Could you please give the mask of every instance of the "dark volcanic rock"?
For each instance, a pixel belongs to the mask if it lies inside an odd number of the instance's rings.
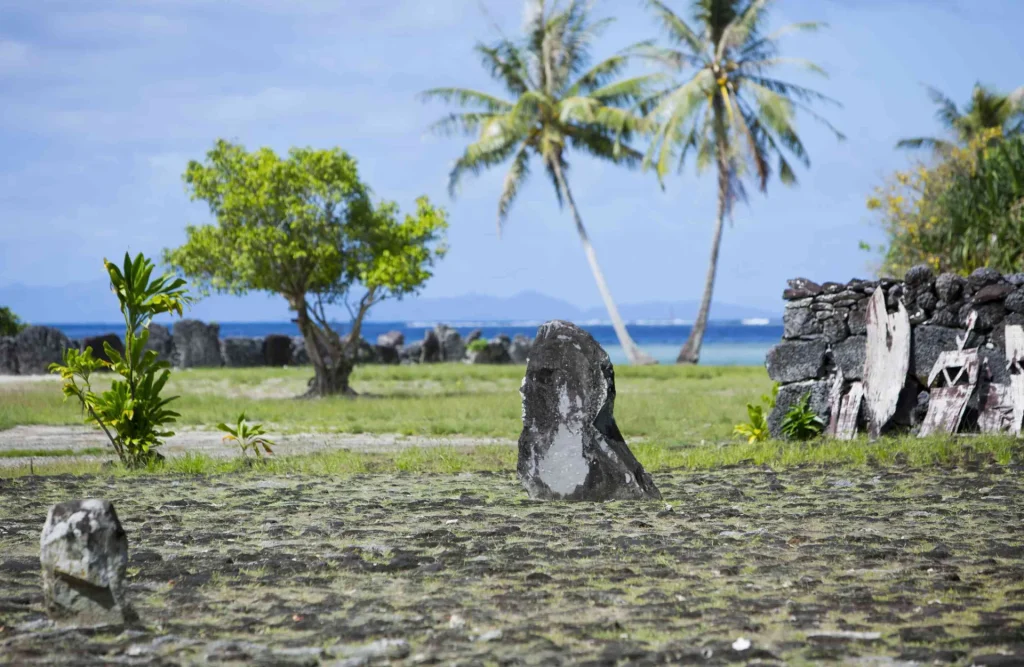
[[[904,278],[904,282],[909,286],[915,287],[927,284],[935,277],[930,267],[926,265],[916,265],[908,270]]]
[[[976,291],[986,286],[1000,282],[1002,279],[1002,275],[994,269],[986,267],[981,267],[971,273],[967,280],[968,284]]]
[[[822,287],[816,283],[805,278],[795,278],[787,281],[788,287],[783,294],[783,298],[787,300],[793,300],[816,296],[822,293]]]
[[[1010,384],[1010,374],[1006,366],[1006,359],[1005,350],[1000,348],[993,348],[983,347],[979,349],[979,354],[983,375],[991,382],[997,384]]]
[[[506,364],[512,362],[508,347],[501,341],[497,339],[491,339],[484,348],[467,352],[467,361],[471,364]]]
[[[938,298],[933,291],[928,290],[919,293],[916,299],[916,303],[918,307],[928,313],[930,313],[934,311],[938,304]]]
[[[1024,287],[1009,294],[1004,301],[1004,305],[1007,310],[1017,313],[1024,313]]]
[[[401,348],[392,346],[383,346],[378,344],[374,346],[376,356],[379,362],[383,364],[399,364],[401,360],[400,351],[401,353]]]
[[[466,357],[466,347],[460,335],[456,330],[444,325],[436,325],[435,330],[440,346],[440,357],[441,361],[454,362],[460,362]]]
[[[1014,291],[1014,287],[1006,283],[989,284],[981,289],[973,296],[973,302],[978,305],[985,304],[992,302],[1001,301]]]
[[[828,399],[830,388],[830,382],[825,380],[813,381],[798,382],[780,386],[776,401],[776,405],[767,418],[770,433],[773,438],[782,438],[781,425],[786,412],[794,405],[800,401],[805,394],[810,393],[809,405],[827,424],[828,418]]]
[[[310,364],[308,352],[305,346],[305,339],[301,336],[290,337],[289,353],[291,364],[297,366]]]
[[[517,364],[523,364],[527,363],[528,358],[532,344],[532,341],[526,336],[522,334],[516,334],[512,340],[508,349],[508,352],[511,362]]]
[[[467,345],[473,341],[478,339],[482,337],[482,329],[474,329],[466,336],[465,342]]]
[[[836,366],[841,369],[845,379],[863,379],[864,364],[866,356],[866,336],[853,336],[832,347],[832,357]]]
[[[806,337],[816,337],[821,335],[823,331],[822,322],[815,317],[814,313],[808,308],[787,306],[783,314],[784,338],[788,339]]]
[[[58,503],[50,509],[41,536],[41,559],[45,607],[51,618],[70,619],[83,624],[122,624],[137,619],[125,597],[125,577],[128,561],[127,538],[110,501],[90,499]]]
[[[824,340],[831,344],[835,344],[845,339],[850,333],[845,316],[836,313],[834,316],[824,320],[822,324]]]
[[[123,355],[125,350],[122,342],[119,336],[113,333],[103,334],[103,335],[87,337],[82,340],[80,347],[83,351],[88,348],[92,348],[92,357],[106,361],[111,361],[105,351],[104,343],[109,344],[113,350],[119,354]]]
[[[961,297],[966,280],[958,275],[950,273],[944,273],[937,277],[935,284],[936,293],[941,300],[947,303],[952,303]]]
[[[355,346],[354,355],[354,363],[359,364],[370,364],[379,363],[378,350],[364,339],[360,337]],[[348,346],[350,342],[350,334],[341,337],[342,344]]]
[[[423,341],[413,341],[401,349],[400,354],[401,363],[419,363],[421,359]]]
[[[441,345],[438,337],[434,330],[426,330],[424,338],[421,344],[419,359],[420,363],[432,363],[441,361]]]
[[[923,325],[913,328],[911,336],[911,357],[909,367],[909,373],[915,376],[922,384],[926,384],[928,375],[942,351],[955,351],[957,347],[956,337],[964,335],[964,330],[928,325]],[[973,334],[967,344],[969,347],[978,343],[978,337]]]
[[[400,348],[405,344],[404,332],[393,330],[378,335],[376,342],[377,346],[384,347]]]
[[[292,337],[282,334],[270,334],[263,340],[262,349],[263,363],[268,366],[280,367],[294,364],[292,352]]]
[[[866,307],[859,305],[851,309],[847,319],[847,325],[851,335],[865,335],[867,330],[866,321]]]
[[[173,349],[174,365],[179,368],[206,367],[219,367],[222,363],[219,338],[219,324],[206,324],[200,321],[185,319],[175,323],[173,327]]]
[[[34,325],[26,328],[17,335],[15,341],[15,351],[18,371],[20,375],[46,374],[51,363],[61,362],[64,350],[72,346],[71,341],[59,330],[49,327]]]
[[[590,334],[568,322],[553,320],[539,327],[521,389],[523,404],[523,429],[519,439],[518,476],[531,498],[602,501],[620,499],[660,499],[661,495],[650,477],[628,448],[614,420],[615,383],[613,367],[606,353]]]
[[[173,342],[171,332],[167,327],[152,322],[149,326],[149,337],[145,349],[156,351],[158,360],[172,362]]]
[[[977,311],[977,316],[975,326],[975,330],[983,332],[989,331],[1002,322],[1006,315],[1006,311],[1002,303],[998,302],[991,302],[979,305],[969,303],[962,306],[959,312],[959,326],[966,327],[971,311]]]
[[[18,374],[18,365],[16,353],[16,339],[13,337],[0,337],[0,375],[14,375]]]
[[[774,381],[785,383],[817,378],[821,375],[824,368],[827,346],[824,341],[783,341],[769,350],[766,359],[766,365],[769,377]]]
[[[225,367],[254,367],[263,365],[264,361],[263,350],[263,339],[250,337],[228,337],[220,340],[221,356]]]

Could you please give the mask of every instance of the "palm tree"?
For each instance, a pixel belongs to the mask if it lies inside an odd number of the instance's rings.
[[[976,82],[970,100],[961,111],[954,102],[940,91],[932,87],[926,87],[930,99],[938,106],[936,117],[944,128],[952,132],[959,144],[967,144],[985,129],[1002,129],[1005,137],[1024,133],[1024,106],[1021,102],[1024,95],[1024,87],[1009,94],[1003,94]],[[896,148],[929,148],[941,155],[948,155],[957,143],[933,137],[917,137],[899,141]]]
[[[459,132],[475,136],[449,174],[449,190],[453,197],[464,174],[475,174],[511,159],[498,203],[497,220],[499,236],[514,201],[528,175],[531,157],[538,156],[554,186],[559,206],[568,203],[580,241],[623,350],[631,363],[655,363],[632,341],[610,293],[567,180],[569,149],[632,168],[641,165],[643,155],[628,145],[639,120],[629,109],[646,94],[651,75],[617,79],[629,60],[624,52],[591,65],[589,49],[593,40],[611,19],[591,21],[588,2],[570,0],[564,9],[557,2],[535,1],[526,24],[525,37],[517,42],[504,37],[494,45],[477,44],[475,50],[491,76],[503,85],[511,99],[504,99],[484,92],[462,88],[435,88],[422,93],[424,99],[439,99],[470,110],[449,114],[433,127],[443,133]]]
[[[797,109],[823,123],[842,140],[844,136],[811,109],[811,103],[831,100],[811,89],[775,78],[771,70],[780,65],[795,65],[822,76],[825,72],[811,62],[777,56],[777,40],[781,35],[794,30],[816,30],[821,23],[797,23],[765,36],[761,30],[771,0],[692,0],[692,20],[690,24],[660,1],[647,0],[646,4],[654,14],[672,42],[670,49],[647,45],[639,53],[660,63],[674,74],[689,68],[694,73],[646,100],[644,106],[653,138],[644,165],[655,167],[660,181],[676,161],[681,171],[689,154],[694,151],[698,174],[714,163],[718,177],[718,209],[702,300],[694,326],[676,361],[680,363],[698,363],[710,309],[725,217],[731,215],[734,202],[747,199],[743,179],[751,171],[760,190],[765,192],[775,163],[780,181],[790,186],[797,181],[787,154],[809,167],[809,158],[793,124]]]

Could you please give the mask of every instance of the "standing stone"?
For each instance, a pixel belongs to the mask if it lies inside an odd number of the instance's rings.
[[[770,349],[766,358],[766,366],[769,378],[776,382],[787,383],[817,378],[823,375],[827,346],[824,341],[798,341],[783,341]]]
[[[104,343],[108,344],[118,353],[123,355],[125,351],[124,345],[119,336],[113,333],[103,334],[104,335],[86,337],[81,341],[80,348],[83,351],[88,348],[92,348],[92,355],[94,358],[106,361],[111,361],[105,351]]]
[[[781,385],[776,400],[775,406],[769,414],[766,421],[772,438],[783,438],[782,428],[782,422],[789,409],[798,403],[804,395],[809,394],[809,407],[814,412],[827,424],[829,420],[830,410],[828,405],[831,382],[827,380],[812,380]]]
[[[814,313],[807,307],[795,305],[802,302],[792,302],[786,306],[783,316],[784,338],[791,339],[805,337],[816,337],[822,335],[823,329],[821,321],[815,318]]]
[[[206,324],[197,320],[184,319],[175,323],[173,327],[173,349],[174,365],[179,368],[208,367],[220,367],[222,362],[219,338],[219,324]]]
[[[478,339],[482,337],[482,330],[478,328],[471,331],[467,336],[465,340],[467,345],[473,341]]]
[[[134,622],[138,618],[125,598],[125,577],[128,560],[127,538],[110,501],[97,499],[63,502],[50,508],[40,539],[44,603],[51,618],[91,625],[122,624]]]
[[[381,363],[388,364],[398,364],[401,360],[402,347],[404,343],[404,334],[400,331],[389,331],[389,332],[378,335],[375,347],[376,351]]]
[[[18,365],[16,353],[16,339],[13,337],[6,336],[0,338],[0,375],[18,375]]]
[[[155,351],[159,361],[172,361],[173,345],[173,340],[170,332],[167,327],[152,322],[149,326],[149,337],[145,349]]]
[[[532,343],[529,338],[522,334],[516,334],[512,340],[508,350],[509,357],[511,362],[517,364],[523,364],[527,363]]]
[[[34,325],[28,327],[19,333],[16,338],[15,350],[18,372],[22,375],[46,374],[50,364],[62,362],[64,350],[72,346],[71,341],[59,330],[44,326]]]
[[[440,360],[450,362],[460,362],[466,357],[466,347],[458,331],[445,325],[436,325],[435,330],[440,346]]]
[[[292,350],[292,338],[284,334],[269,334],[263,339],[261,352],[262,356],[262,363],[267,366],[278,367],[288,366],[293,364]]]
[[[305,343],[304,337],[300,336],[290,337],[289,352],[289,357],[291,364],[297,366],[306,365],[310,363],[309,355]]]
[[[466,362],[470,364],[504,364],[511,363],[512,360],[509,353],[509,349],[499,340],[496,338],[488,342],[486,346],[480,349],[472,350],[467,352]]]
[[[424,338],[421,344],[419,360],[422,363],[433,363],[441,360],[441,345],[435,330],[426,330]]]
[[[403,331],[394,330],[378,335],[376,342],[378,346],[384,347],[401,348],[405,343]]]
[[[661,495],[650,477],[628,448],[616,424],[613,413],[615,396],[614,373],[609,357],[591,335],[570,323],[554,319],[539,327],[521,389],[523,408],[523,429],[519,439],[518,476],[531,498],[573,500],[660,499]]]
[[[419,363],[421,359],[422,349],[423,344],[422,341],[414,341],[403,347],[400,352],[400,359],[402,364],[408,364]]]
[[[841,370],[844,378],[851,380],[858,380],[863,378],[864,368],[866,357],[866,336],[853,336],[832,347],[832,355],[835,366]]]
[[[254,367],[263,365],[264,358],[263,353],[264,340],[259,338],[243,337],[231,337],[220,340],[221,353],[223,365],[227,367]]]

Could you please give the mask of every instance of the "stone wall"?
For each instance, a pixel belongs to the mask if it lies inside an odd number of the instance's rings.
[[[160,324],[151,324],[147,348],[156,351],[161,359],[169,361],[177,368],[216,367],[295,366],[309,364],[303,337],[272,334],[266,337],[219,337],[219,326],[194,320],[179,320],[170,331]],[[423,341],[406,344],[402,332],[394,331],[379,335],[375,345],[361,339],[355,360],[361,364],[407,364],[453,362],[476,364],[525,364],[533,341],[520,333],[514,339],[502,334],[488,341],[487,347],[481,350],[468,350],[467,343],[474,338],[472,333],[465,341],[456,330],[445,325],[440,325],[426,331]],[[68,347],[83,349],[88,345],[101,352],[104,340],[120,351],[123,347],[119,335],[112,333],[80,341],[69,339],[57,329],[33,325],[15,337],[0,337],[0,375],[21,375],[44,374],[49,363],[61,361],[63,350]]]
[[[803,278],[790,280],[783,294],[785,301],[783,341],[770,350],[765,361],[770,378],[781,384],[777,401],[768,421],[773,437],[779,437],[781,420],[788,408],[810,391],[812,407],[827,420],[830,377],[838,366],[846,379],[862,378],[866,345],[866,305],[875,290],[883,289],[889,310],[895,309],[899,300],[903,301],[912,328],[909,370],[897,413],[888,429],[915,431],[928,408],[927,377],[941,351],[957,349],[956,336],[963,336],[970,312],[977,311],[977,321],[966,347],[978,347],[982,365],[980,382],[1008,383],[1004,349],[1005,325],[1024,325],[1024,274],[1003,275],[992,269],[980,268],[967,277],[947,273],[936,276],[927,266],[917,266],[908,271],[903,280],[885,279],[874,281],[854,279],[846,283],[829,282],[819,285]],[[964,424],[970,429],[971,411],[976,409],[976,398],[971,401]]]

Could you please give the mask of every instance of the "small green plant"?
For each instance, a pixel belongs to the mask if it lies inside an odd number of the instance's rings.
[[[244,412],[238,416],[237,423],[234,428],[224,423],[217,424],[217,429],[226,433],[222,440],[235,442],[239,445],[243,457],[247,457],[247,452],[251,449],[258,459],[263,456],[260,447],[264,449],[267,454],[274,454],[270,446],[277,444],[265,437],[265,432],[261,423],[248,424]]]
[[[802,396],[800,400],[789,408],[782,421],[781,428],[783,434],[788,438],[794,440],[806,440],[819,436],[824,428],[824,423],[814,410],[810,409],[810,391]]]
[[[482,338],[477,338],[469,343],[467,346],[467,351],[472,352],[480,352],[484,350],[488,347],[488,341]]]
[[[0,306],[0,336],[15,336],[28,326],[21,321],[19,317],[15,314],[7,307]]]
[[[767,440],[770,434],[767,422],[767,413],[775,407],[776,399],[779,389],[779,384],[775,383],[770,394],[762,395],[761,399],[762,405],[746,404],[749,422],[735,425],[733,433],[747,438],[748,444]]]
[[[86,414],[86,422],[99,425],[110,441],[122,464],[129,468],[148,468],[160,462],[163,457],[155,450],[164,439],[174,433],[163,429],[180,415],[166,407],[175,397],[162,398],[160,394],[170,375],[168,362],[157,361],[157,352],[145,349],[149,336],[149,325],[154,315],[173,312],[181,315],[184,307],[192,302],[184,287],[186,281],[167,275],[151,280],[154,264],[140,253],[133,259],[125,252],[123,269],[104,259],[112,290],[118,298],[125,323],[125,350],[123,355],[106,343],[103,349],[110,361],[95,359],[90,348],[81,351],[69,348],[63,354],[63,364],[51,364],[49,370],[60,375],[64,381],[63,392],[66,397],[78,397]],[[122,378],[112,382],[109,390],[99,394],[91,391],[90,374],[102,368],[108,368]]]

